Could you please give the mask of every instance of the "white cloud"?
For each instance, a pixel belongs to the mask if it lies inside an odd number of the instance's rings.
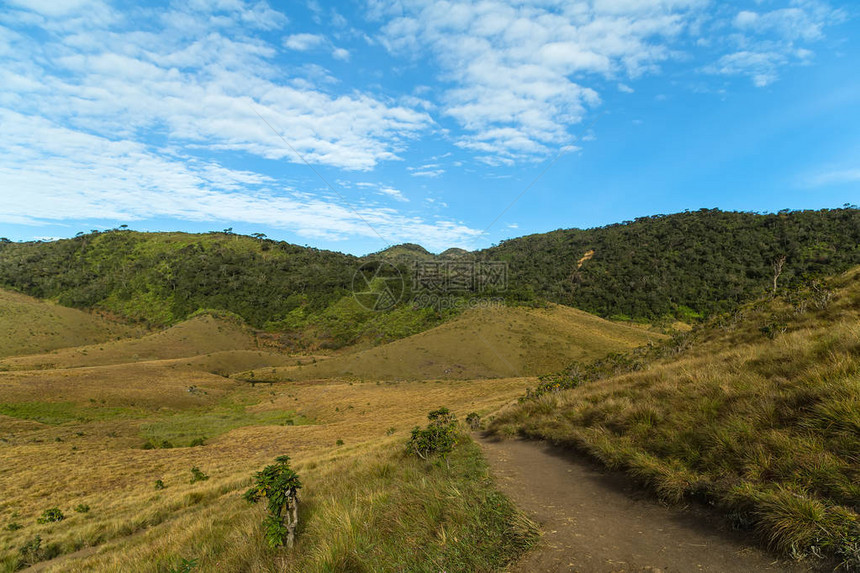
[[[42,43],[9,33],[3,37],[9,43],[0,86],[0,105],[100,134],[142,140],[154,134],[180,144],[209,150],[246,152],[266,158],[302,161],[256,114],[263,116],[308,162],[355,170],[371,170],[378,162],[396,159],[409,140],[433,124],[428,113],[355,91],[345,94],[330,93],[322,86],[336,86],[336,81],[323,70],[307,65],[290,71],[308,75],[288,77],[272,60],[278,50],[261,40],[241,35],[242,26],[236,26],[237,36],[212,30],[211,18],[224,14],[239,20],[267,12],[264,4],[249,6],[238,0],[209,6],[209,12],[175,11],[157,15],[165,26],[156,32],[130,30],[92,29],[85,34],[61,31]]]
[[[384,186],[379,186],[378,191],[380,194],[388,196],[402,202],[407,202],[410,200],[403,196],[401,191],[393,188]]]
[[[745,75],[751,78],[755,86],[764,87],[774,82],[778,77],[778,69],[784,64],[786,59],[784,55],[778,52],[739,51],[731,54],[724,55],[715,63],[705,68],[706,72],[727,75]]]
[[[730,51],[719,57],[717,61],[702,68],[706,73],[749,77],[756,87],[765,87],[778,80],[781,69],[792,64],[803,64],[809,62],[814,52],[798,44],[815,42],[824,38],[824,27],[843,21],[846,16],[842,10],[832,8],[825,2],[817,0],[793,0],[790,7],[758,12],[749,10],[739,10],[732,21],[732,25],[736,32],[724,37]]]
[[[442,169],[434,169],[432,170],[418,170],[411,172],[411,176],[422,177],[435,178],[440,176],[446,172]]]
[[[817,187],[846,184],[851,183],[860,183],[860,167],[853,167],[851,168],[833,168],[819,171],[804,178],[806,185],[812,187]]]
[[[331,49],[331,55],[334,59],[342,61],[349,61],[351,57],[349,50],[339,47],[333,46],[329,40],[323,35],[306,33],[301,33],[288,36],[284,40],[284,46],[289,49],[302,52],[326,47]]]
[[[306,33],[301,33],[288,36],[289,37],[284,38],[284,46],[292,50],[301,51],[305,51],[319,47],[326,44],[327,42],[326,38],[322,35]]]
[[[83,11],[98,6],[103,5],[103,2],[96,0],[65,0],[61,1],[53,0],[7,0],[8,4],[29,10],[44,16],[51,17],[68,16],[72,14],[79,14]]]
[[[382,41],[390,52],[398,54],[433,54],[440,67],[440,79],[450,85],[443,98],[443,113],[452,118],[467,132],[457,139],[458,146],[477,152],[489,164],[510,164],[519,159],[541,158],[573,140],[570,127],[580,122],[587,112],[601,103],[597,92],[585,84],[589,76],[613,77],[626,76],[633,78],[653,70],[673,54],[663,44],[685,32],[687,13],[703,3],[695,0],[651,2],[615,1],[582,2],[535,0],[511,4],[495,0],[476,3],[457,0],[438,2],[431,0],[379,0],[371,2],[371,15],[389,20],[383,26]]]
[[[332,57],[338,60],[345,61],[349,61],[351,56],[350,52],[348,50],[341,48],[335,48],[332,52]]]
[[[445,173],[447,171],[438,163],[430,163],[415,167],[406,167],[412,176],[433,178],[438,177]]]
[[[460,223],[445,220],[429,222],[420,217],[405,215],[391,208],[369,204],[347,205],[338,197],[312,196],[283,186],[269,176],[250,171],[229,169],[215,162],[198,160],[164,150],[153,151],[141,143],[110,139],[58,126],[44,119],[0,110],[0,122],[4,127],[4,138],[0,139],[0,153],[4,158],[0,171],[2,205],[0,222],[35,225],[68,220],[118,220],[131,221],[162,217],[193,221],[217,221],[261,224],[291,230],[305,237],[339,239],[358,236],[377,238],[377,232],[390,242],[419,241],[434,248],[467,243],[480,235],[478,231]],[[380,187],[378,192],[405,201],[398,189]]]
[[[620,92],[626,93],[631,94],[629,93],[634,93],[635,90],[629,86],[623,83],[619,83],[617,87]]]

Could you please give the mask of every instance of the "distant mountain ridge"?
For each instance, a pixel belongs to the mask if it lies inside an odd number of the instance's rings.
[[[380,259],[395,262],[413,263],[419,261],[454,260],[465,258],[475,253],[459,248],[449,248],[437,255],[430,252],[422,246],[414,243],[404,243],[389,247],[381,251],[367,255],[363,259]]]
[[[838,209],[763,214],[709,210],[655,216],[593,229],[568,229],[516,238],[477,252],[449,249],[436,256],[417,244],[399,244],[364,258],[231,233],[143,233],[126,230],[92,233],[54,242],[16,243],[0,241],[0,285],[76,308],[98,308],[153,325],[172,325],[202,308],[233,311],[254,326],[298,327],[351,301],[355,271],[363,264],[382,259],[407,269],[417,261],[469,260],[507,263],[507,282],[501,295],[515,301],[549,300],[607,317],[649,320],[684,319],[725,311],[766,291],[773,284],[773,262],[786,256],[778,286],[790,285],[813,275],[838,273],[860,263],[860,211],[853,205]],[[406,330],[436,324],[440,317],[423,316]],[[331,320],[319,322],[323,336]],[[402,301],[409,301],[409,284]]]

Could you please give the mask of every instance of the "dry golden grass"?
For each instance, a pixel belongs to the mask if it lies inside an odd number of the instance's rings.
[[[204,529],[228,517],[224,510],[240,503],[234,500],[253,472],[280,454],[289,453],[301,468],[359,455],[391,441],[404,441],[412,426],[421,422],[428,411],[445,403],[464,418],[469,411],[488,412],[511,400],[535,381],[527,379],[393,383],[311,382],[250,387],[245,383],[175,365],[175,360],[59,370],[0,373],[0,401],[5,404],[24,404],[23,415],[52,417],[65,423],[47,424],[0,415],[0,490],[5,491],[0,507],[0,546],[10,560],[25,541],[39,534],[45,546],[58,543],[63,553],[128,536],[145,528],[156,528],[146,535],[176,541],[189,552],[196,542],[186,526],[204,516],[217,516]],[[143,450],[141,429],[145,424],[172,416],[186,416],[193,424],[194,416],[218,409],[225,402],[244,404],[247,415],[292,411],[314,422],[310,425],[269,425],[241,427],[207,440],[204,447]],[[114,570],[150,570],[118,543],[103,563],[126,563]],[[67,518],[59,523],[36,525],[36,517],[48,507],[61,507]],[[198,466],[212,478],[200,484],[189,485],[190,467]],[[247,508],[240,512],[248,528],[258,516],[253,509]],[[71,508],[83,502],[93,508],[86,514],[75,514]],[[161,478],[168,488],[157,492],[152,484]],[[25,526],[16,532],[5,529],[10,522]],[[140,551],[158,551],[146,541]],[[58,414],[49,407],[58,403],[64,406]],[[187,392],[193,384],[199,391]]]
[[[0,364],[8,369],[21,370],[99,366],[134,362],[183,358],[215,353],[257,349],[256,337],[248,328],[235,321],[225,320],[204,314],[183,322],[159,332],[136,338],[117,340],[88,345],[78,344],[76,348],[68,348],[43,354],[6,358]]]
[[[401,438],[393,437],[377,441],[339,455],[323,455],[295,465],[305,484],[301,492],[300,525],[296,548],[291,551],[267,549],[262,538],[260,523],[264,514],[258,506],[250,507],[239,495],[249,480],[201,487],[198,495],[206,500],[172,513],[168,523],[105,543],[96,550],[85,550],[52,563],[44,570],[145,571],[169,571],[186,559],[194,559],[200,571],[237,571],[306,573],[342,571],[501,571],[510,559],[528,548],[536,539],[536,528],[502,496],[496,492],[478,447],[466,437],[451,457],[451,469],[403,456]]]
[[[611,467],[623,469],[670,501],[699,496],[723,507],[739,525],[753,526],[766,542],[778,550],[797,556],[824,553],[837,558],[845,569],[860,568],[860,307],[860,268],[836,280],[834,296],[828,304],[806,305],[799,296],[754,304],[694,335],[694,344],[679,354],[652,363],[642,370],[592,382],[576,388],[529,399],[501,413],[494,423],[495,432],[550,439],[585,451]]]
[[[473,309],[454,319],[428,331],[375,348],[323,360],[311,365],[254,371],[254,379],[299,380],[334,377],[358,379],[406,380],[413,379],[466,379],[533,376],[557,370],[575,360],[586,361],[647,343],[662,336],[637,328],[608,321],[573,308],[553,305],[544,309],[509,307]],[[248,378],[249,373],[237,375]]]
[[[8,356],[46,352],[59,348],[79,346],[107,341],[120,337],[132,336],[143,331],[104,318],[96,315],[42,301],[28,296],[0,289],[0,358]]]
[[[381,567],[436,567],[497,568],[527,542],[528,526],[508,530],[514,509],[494,492],[476,450],[464,446],[460,468],[472,468],[455,479],[435,467],[399,457],[412,426],[424,423],[427,412],[445,405],[462,419],[472,411],[485,415],[513,401],[538,380],[520,374],[546,371],[571,359],[586,359],[646,342],[654,335],[565,308],[493,309],[469,313],[450,324],[392,345],[356,354],[369,381],[359,381],[334,364],[352,358],[286,355],[259,349],[254,334],[233,320],[202,315],[156,334],[36,355],[7,358],[0,376],[0,550],[0,570],[13,570],[28,559],[19,549],[39,535],[42,544],[35,557],[65,556],[42,564],[54,570],[169,571],[183,558],[201,557],[204,570],[262,570],[323,571],[353,567],[351,559]],[[281,454],[289,454],[306,484],[307,537],[294,554],[268,550],[260,537],[260,511],[239,499],[252,474]],[[254,368],[255,382],[301,363],[304,380],[251,385],[227,374]],[[487,545],[474,525],[494,518],[497,532]],[[56,523],[36,524],[42,511],[60,507],[66,518]],[[407,550],[410,540],[399,536],[416,536],[429,554]],[[191,485],[191,467],[198,467],[211,478]],[[365,525],[371,522],[390,529],[383,538]],[[515,542],[496,558],[485,551]],[[206,442],[199,447],[158,447],[186,446],[197,436]],[[91,507],[85,514],[73,511],[80,503]],[[155,490],[155,480],[162,480],[167,488]]]

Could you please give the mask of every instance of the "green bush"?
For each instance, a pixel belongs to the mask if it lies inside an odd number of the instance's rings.
[[[201,446],[205,445],[205,439],[207,439],[203,437],[199,437],[194,439],[190,442],[190,447],[194,447]]]
[[[190,482],[192,484],[201,481],[209,480],[209,476],[202,472],[199,468],[195,466],[196,467],[192,467],[191,472],[192,476]]]
[[[473,430],[480,429],[481,419],[480,415],[475,412],[471,412],[471,413],[467,415],[466,420],[467,425]]]
[[[425,429],[415,426],[411,432],[411,436],[407,444],[407,451],[423,459],[427,459],[431,455],[440,455],[448,463],[447,456],[453,449],[457,442],[457,423],[456,416],[445,407],[428,413],[429,423]]]
[[[166,488],[165,483],[164,485],[163,480],[159,479],[155,481],[154,488],[157,490],[162,490]]]
[[[24,566],[30,565],[41,560],[42,544],[42,540],[41,536],[37,535],[26,541],[23,545],[19,547],[19,554]]]
[[[91,509],[89,505],[81,503],[77,505],[74,509],[75,512],[80,513],[88,513]]]
[[[55,508],[46,509],[42,514],[37,520],[37,523],[43,524],[46,523],[62,521],[65,517],[60,509],[55,507]]]

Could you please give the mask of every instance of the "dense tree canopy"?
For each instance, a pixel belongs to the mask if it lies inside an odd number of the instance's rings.
[[[639,218],[634,221],[586,230],[563,230],[513,239],[479,253],[479,257],[508,261],[513,288],[532,289],[538,296],[604,316],[623,316],[651,319],[664,316],[680,317],[724,311],[767,290],[773,283],[773,264],[781,255],[786,257],[779,284],[787,285],[811,275],[840,272],[860,262],[860,209],[847,207],[842,209],[813,211],[785,211],[775,214],[761,214],[703,209],[699,211]]]
[[[65,305],[84,308],[97,307],[112,311],[126,317],[156,324],[171,324],[202,308],[230,310],[257,327],[283,317],[300,305],[315,310],[324,309],[349,292],[356,259],[348,255],[225,233],[198,235],[179,233],[150,234],[127,231],[112,231],[78,236],[74,239],[45,243],[6,244],[0,247],[0,282],[37,297],[52,298]]]
[[[507,262],[508,270],[507,290],[481,294],[501,295],[512,301],[543,299],[576,307],[602,316],[647,319],[674,317],[685,319],[730,309],[738,303],[756,297],[773,286],[774,262],[786,257],[778,283],[785,286],[811,275],[836,273],[860,263],[860,211],[855,206],[842,209],[761,214],[707,210],[654,216],[599,228],[563,230],[517,238],[471,255],[479,262]],[[205,234],[114,232],[81,234],[73,239],[41,243],[0,242],[0,285],[78,308],[99,308],[155,325],[171,324],[202,308],[233,311],[255,326],[292,330],[310,325],[327,332],[325,336],[342,344],[352,341],[365,324],[379,322],[378,315],[350,303],[353,274],[366,259],[266,239],[264,235],[240,236],[228,231]],[[400,335],[434,324],[441,317],[425,309],[392,310],[392,324],[377,325],[382,337]],[[383,256],[401,266],[408,281],[410,258],[423,262],[435,257],[416,245],[404,245]],[[336,332],[343,317],[349,315],[349,332]],[[456,252],[458,261],[470,259],[464,252]]]

